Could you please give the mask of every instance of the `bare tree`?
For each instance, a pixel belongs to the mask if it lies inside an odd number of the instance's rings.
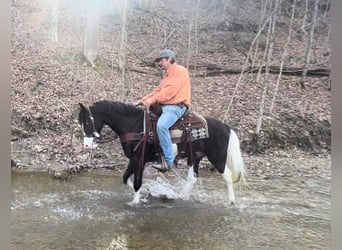
[[[262,1],[261,12],[259,22],[259,26],[263,23],[266,15],[266,10],[269,3],[269,0],[264,1],[266,2]],[[252,61],[251,69],[252,73],[254,70],[254,66],[256,62],[259,51],[258,52],[259,46],[259,38],[256,42],[256,44],[254,54]]]
[[[127,26],[127,5],[128,5],[127,1],[122,1],[121,4],[121,12],[120,10],[121,16],[121,22],[122,20],[121,31],[120,47],[119,52],[119,68],[121,71],[122,88],[122,92],[121,101],[123,101],[126,97],[125,89],[126,85],[126,80],[125,73],[127,65],[126,55],[127,35],[126,24]]]
[[[189,24],[188,33],[188,38],[187,51],[186,68],[190,67],[189,66],[190,57],[191,51],[191,37],[193,21],[193,11],[191,11],[191,15]]]
[[[307,45],[305,58],[306,58],[304,67],[301,78],[299,82],[302,88],[305,88],[304,81],[304,79],[306,76],[310,62],[311,56],[311,49],[313,42],[314,33],[314,29],[316,24],[317,13],[319,0],[315,0],[314,14],[313,19],[311,25],[310,36],[308,40],[308,44]]]
[[[271,29],[269,29],[270,33],[269,37],[270,41],[269,47],[267,49],[267,61],[265,73],[264,86],[262,93],[261,100],[259,108],[259,112],[257,121],[256,130],[255,134],[259,134],[261,128],[263,117],[264,109],[264,105],[266,97],[269,80],[269,67],[271,66],[273,53],[274,38],[275,28],[278,16],[279,6],[279,1],[281,0],[275,0],[274,10],[272,15],[272,19],[270,23],[271,25]]]
[[[197,56],[199,48],[198,45],[198,14],[199,10],[200,0],[197,0],[196,8],[195,19],[195,31],[194,35],[195,41],[195,53]],[[196,71],[197,65],[197,61],[195,61],[194,70],[195,73]]]
[[[272,114],[276,97],[278,92],[279,85],[282,75],[282,73],[284,62],[288,54],[288,46],[290,43],[292,36],[292,29],[296,7],[296,0],[294,0],[292,7],[292,12],[289,26],[289,30],[286,42],[284,46],[284,50],[282,55],[279,73],[275,88],[274,93],[272,100],[272,102],[270,108],[270,113]]]
[[[100,10],[98,6],[96,5],[95,1],[90,2],[92,3],[88,8],[86,15],[86,22],[85,31],[84,44],[83,51],[84,55],[90,64],[94,67],[96,66],[95,63],[98,51],[97,50],[97,46],[99,31],[100,14]]]
[[[229,113],[231,107],[235,96],[237,91],[240,86],[242,79],[243,76],[248,65],[254,46],[255,43],[259,37],[261,33],[269,22],[271,17],[268,17],[260,28],[258,32],[255,36],[252,42],[250,47],[246,58],[244,63],[238,80],[234,89],[230,100],[227,108],[223,116],[224,117],[226,118],[228,113]]]
[[[59,0],[51,0],[51,4],[50,17],[51,22],[49,34],[49,38],[53,41],[57,42],[58,40],[58,28],[59,10]]]
[[[192,35],[191,37],[193,26],[193,22],[195,23],[194,27],[195,31],[194,30],[195,47],[196,53],[198,50],[197,46],[198,44],[197,30],[198,22],[198,12],[200,0],[196,0],[196,7],[195,9],[191,11],[190,24],[189,22],[188,36],[187,55],[186,64],[186,68],[189,68],[190,58],[192,47],[191,49],[191,45]]]
[[[308,8],[308,0],[305,0],[305,8],[304,13],[303,20],[302,24],[301,29],[302,30],[304,34],[308,34],[307,33],[305,29],[307,16]]]
[[[261,74],[264,64],[265,61],[267,57],[269,51],[271,36],[272,25],[272,21],[269,23],[267,36],[266,40],[266,44],[263,56],[261,62],[259,62],[259,68],[258,73],[256,78],[256,82],[259,83],[260,81]]]
[[[328,13],[330,9],[330,0],[325,0],[327,1],[323,3],[323,6],[325,6],[323,18],[323,21],[326,21],[326,18]]]

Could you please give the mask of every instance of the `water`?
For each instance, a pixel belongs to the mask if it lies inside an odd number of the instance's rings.
[[[125,204],[133,199],[132,190],[122,184],[122,176],[106,176],[89,174],[76,176],[67,182],[57,180],[43,173],[20,173],[12,172],[11,231],[11,249],[164,249],[330,249],[331,231],[330,227],[331,219],[330,179],[322,177],[312,178],[280,178],[267,180],[255,177],[249,179],[249,188],[245,190],[235,190],[236,202],[234,206],[228,206],[226,187],[223,179],[218,173],[202,173],[189,197],[184,191],[184,178],[151,174],[146,174],[142,203],[134,208]]]

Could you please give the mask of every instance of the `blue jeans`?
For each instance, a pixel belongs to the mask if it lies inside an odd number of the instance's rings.
[[[160,145],[162,149],[165,159],[165,160],[168,165],[172,165],[175,157],[173,154],[172,147],[172,143],[169,128],[174,125],[177,120],[184,114],[186,110],[186,106],[185,105],[181,106],[175,105],[162,105],[162,113],[157,122],[157,132],[159,140]]]

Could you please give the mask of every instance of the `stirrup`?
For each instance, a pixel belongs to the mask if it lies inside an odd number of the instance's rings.
[[[153,168],[157,170],[158,170],[158,172],[164,173],[170,170],[172,168],[167,168],[164,166],[161,168],[157,167],[152,165]]]
[[[152,167],[158,170],[159,172],[164,173],[171,170],[175,169],[176,167],[173,163],[172,166],[168,166],[163,155],[160,155],[162,163],[162,167],[160,167],[162,168],[156,167],[152,165]]]

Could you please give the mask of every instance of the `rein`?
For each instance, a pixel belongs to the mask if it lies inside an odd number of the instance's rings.
[[[96,131],[95,127],[94,118],[89,107],[87,107],[87,109],[89,113],[89,117],[92,124],[93,130],[93,135],[97,138],[101,137],[100,136]]]
[[[141,163],[141,168],[145,167],[144,166],[144,158],[146,146],[148,138],[148,134],[146,132],[146,126],[148,129],[150,125],[149,120],[150,119],[146,119],[146,110],[144,110],[143,133],[143,137],[140,141],[136,146],[134,149],[134,151],[136,151],[142,141],[142,146]],[[147,112],[149,112],[148,110]]]

